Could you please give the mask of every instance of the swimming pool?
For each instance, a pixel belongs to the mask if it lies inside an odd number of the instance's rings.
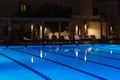
[[[0,80],[119,80],[120,78],[120,45],[106,44],[93,44],[95,45],[89,44],[82,44],[74,45],[76,44],[69,45],[65,44],[67,45],[55,45],[35,46],[0,46]]]

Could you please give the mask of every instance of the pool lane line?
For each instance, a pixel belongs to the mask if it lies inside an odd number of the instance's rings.
[[[58,62],[57,61],[45,58],[42,58],[42,59],[55,63],[60,65],[71,69],[76,71],[81,72],[83,73],[91,76],[97,78],[101,80],[107,80],[107,79],[96,75],[82,70],[78,69],[68,65]],[[8,48],[19,52],[26,54],[34,56],[40,58],[39,56],[32,54],[28,52],[23,51],[15,49],[16,48]]]
[[[11,61],[15,62],[29,70],[38,75],[46,80],[53,80],[51,79],[45,75],[31,68],[20,62],[8,56],[1,53],[0,54],[1,55],[7,58],[8,59],[13,60]]]
[[[109,67],[120,70],[120,68],[118,67],[112,66],[107,64],[99,63],[101,62],[96,62],[91,60],[87,60],[87,62],[93,63],[105,66]],[[76,57],[71,56],[67,55],[54,52],[50,51],[49,51],[42,49],[43,51],[51,53],[58,55],[59,55],[72,58],[76,59]],[[85,59],[77,58],[78,60],[82,60],[83,61]]]

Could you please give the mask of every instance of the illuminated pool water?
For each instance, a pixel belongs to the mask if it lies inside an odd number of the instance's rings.
[[[93,44],[95,45],[89,44],[83,44],[75,45],[71,44],[73,45],[55,45],[35,46],[7,46],[9,47],[4,46],[0,46],[0,80],[120,80],[120,45],[104,44]]]

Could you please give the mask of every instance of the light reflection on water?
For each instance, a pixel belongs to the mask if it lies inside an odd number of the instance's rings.
[[[42,53],[44,52],[41,50],[40,50],[39,54],[41,59],[42,59],[44,55],[44,57],[47,56],[47,52]],[[31,63],[34,63],[34,56],[32,56],[31,59]]]
[[[45,56],[47,56],[47,53],[45,51]]]
[[[58,48],[57,46],[56,51],[59,51],[59,47]]]
[[[96,47],[95,52],[99,51],[98,47],[97,49]]]
[[[31,59],[31,63],[34,63],[34,57],[32,55]]]
[[[87,50],[85,50],[84,59],[84,61],[87,61]]]
[[[43,53],[41,49],[40,51],[40,58],[44,57],[43,56]]]
[[[64,49],[64,52],[69,52],[69,49]]]
[[[80,50],[81,49],[74,49],[76,57],[77,58],[78,58]]]
[[[110,50],[110,54],[113,54],[113,52],[114,51]]]
[[[87,54],[92,51],[92,47],[88,47],[90,48],[85,49],[84,60],[86,63],[87,59]]]
[[[3,50],[1,47],[0,50]]]
[[[76,57],[77,59],[78,57],[78,51],[75,51]]]
[[[92,48],[93,47],[90,47],[86,50],[89,52],[91,52]]]

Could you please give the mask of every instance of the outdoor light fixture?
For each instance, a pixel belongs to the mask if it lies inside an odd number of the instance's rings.
[[[111,34],[113,30],[113,29],[111,25],[110,30]]]
[[[42,24],[40,27],[40,32],[39,33],[41,39],[42,37]]]
[[[77,24],[75,30],[76,34],[78,34],[78,26]]]
[[[84,32],[86,36],[87,33],[87,24],[85,24],[84,27]]]
[[[46,34],[47,30],[47,29],[46,26],[44,31]]]
[[[85,24],[84,26],[85,32],[87,29],[87,24]]]
[[[42,26],[40,26],[40,30],[42,33]]]
[[[33,36],[33,24],[31,24],[31,39]]]

